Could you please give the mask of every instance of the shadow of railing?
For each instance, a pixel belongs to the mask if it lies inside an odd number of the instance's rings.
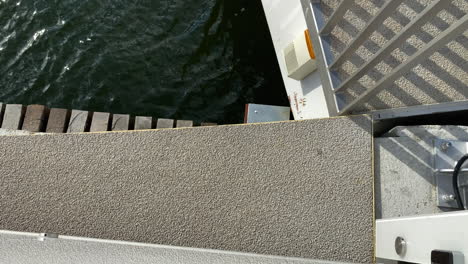
[[[456,38],[401,77],[391,85],[386,87],[374,97],[352,109],[352,113],[358,113],[375,110],[468,100],[468,63],[466,63],[466,55],[468,51],[468,39],[465,34]],[[468,8],[463,1],[453,0],[446,0],[451,2],[448,6],[422,26],[420,31],[408,38],[405,43],[391,52],[374,67],[368,71],[357,81],[348,85],[340,96],[346,103],[350,103],[372,87],[436,37],[468,13]],[[401,5],[397,8],[373,34],[340,65],[336,69],[337,74],[341,80],[346,80],[365,64],[383,47],[406,26],[428,7],[433,1],[404,0]],[[357,36],[385,3],[381,0],[369,0],[367,1],[355,1],[343,18],[333,30],[328,39],[331,45],[331,52],[336,57],[347,48],[347,44]],[[341,1],[323,0],[321,7],[321,11],[326,18],[330,16]]]

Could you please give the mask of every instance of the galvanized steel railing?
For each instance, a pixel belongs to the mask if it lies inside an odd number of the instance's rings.
[[[365,75],[376,66],[394,50],[404,44],[407,39],[419,31],[421,27],[433,18],[441,11],[449,6],[453,2],[448,0],[435,0],[430,4],[399,32],[391,39],[387,41],[383,47],[346,79],[341,79],[336,70],[366,41],[389,16],[393,12],[402,4],[405,0],[388,0],[375,15],[338,56],[334,57],[331,51],[331,47],[327,38],[353,4],[355,0],[343,0],[326,21],[322,14],[322,4],[320,0],[301,0],[308,27],[311,33],[312,40],[317,57],[318,64],[329,112],[333,116],[353,113],[357,107],[365,103],[384,90],[406,73],[457,37],[463,34],[468,28],[468,15],[465,15],[454,23],[447,29],[437,36],[411,56],[403,63],[393,69],[373,85],[350,102],[346,102],[340,98],[340,94]],[[460,102],[452,104],[443,104],[443,108],[460,107]],[[415,106],[415,111],[419,113],[429,107]],[[411,111],[411,108],[400,110],[407,114]],[[468,106],[465,101],[464,106]]]

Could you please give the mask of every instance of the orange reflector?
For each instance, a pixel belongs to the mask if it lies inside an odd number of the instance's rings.
[[[311,59],[315,59],[316,58],[313,48],[312,42],[311,42],[309,30],[305,30],[305,36],[307,44],[308,49]]]

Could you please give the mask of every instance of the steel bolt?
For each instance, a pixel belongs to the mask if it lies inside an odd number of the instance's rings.
[[[38,240],[41,241],[45,241],[47,239],[51,239],[58,238],[58,234],[54,233],[43,233],[39,234]]]
[[[397,254],[401,256],[405,255],[406,251],[407,243],[404,238],[400,237],[397,237],[395,241],[395,249]]]
[[[445,142],[441,144],[441,150],[443,151],[447,151],[452,145],[452,143],[450,142]]]
[[[447,202],[454,201],[456,200],[454,195],[452,194],[450,195],[444,195],[443,194],[442,199]]]

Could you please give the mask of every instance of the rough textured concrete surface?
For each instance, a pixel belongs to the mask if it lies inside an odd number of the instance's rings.
[[[72,110],[71,113],[70,120],[67,131],[69,133],[73,133],[86,132],[87,129],[88,131],[90,119],[90,112],[86,111],[76,110]]]
[[[135,119],[135,130],[139,130],[150,129],[152,128],[152,117],[137,116]]]
[[[158,119],[156,128],[159,129],[170,128],[174,128],[174,123],[176,122],[172,119]]]
[[[343,263],[304,259],[249,254],[225,251],[187,248],[135,243],[120,242],[70,237],[38,241],[39,234],[26,233],[0,232],[0,263],[20,264],[101,264],[105,263],[120,264],[338,264]]]
[[[114,114],[113,117],[111,130],[114,131],[124,131],[129,130],[130,122],[130,115]]]
[[[356,108],[357,112],[363,111],[456,101],[463,101],[468,99],[468,29],[464,34],[459,36],[396,81],[390,86],[386,88],[366,104],[360,105]],[[390,53],[372,69],[357,82],[350,86],[342,96],[345,101],[350,102],[391,72],[429,42],[468,13],[468,2],[464,0],[443,0],[449,2],[449,6],[440,12],[424,25],[418,33],[412,36],[402,45]],[[367,62],[398,33],[435,0],[405,0],[401,4],[367,40],[339,67],[338,72],[342,80],[347,79]],[[356,0],[350,9],[331,33],[332,52],[335,56],[339,55],[367,24],[387,1],[381,0]],[[323,0],[322,5],[325,16],[329,16],[343,0]]]
[[[23,130],[31,132],[43,132],[46,120],[46,113],[47,109],[45,106],[41,105],[29,105],[26,110],[25,116],[23,124],[22,129]]]
[[[110,118],[110,113],[96,112],[94,112],[92,118],[90,129],[90,132],[97,132],[108,131],[109,124]]]
[[[432,154],[431,156],[432,143],[429,141],[427,145],[420,141],[410,138],[405,137],[401,138],[379,138],[375,140],[376,174],[376,217],[380,219],[428,214],[432,214],[442,212],[437,206],[437,200],[435,178],[432,167]]]
[[[177,120],[176,122],[176,126],[177,128],[188,127],[193,127],[193,121],[187,120]]]
[[[1,128],[5,129],[16,130],[20,130],[24,119],[25,108],[23,105],[15,104],[7,104],[5,108],[4,118],[3,119],[2,126]]]
[[[437,138],[451,140],[468,141],[468,127],[458,126],[412,126],[408,127],[397,127],[393,129],[383,137],[375,140],[376,176],[376,218],[388,218],[438,213],[443,211],[437,205],[436,180],[436,176],[433,170],[433,151],[434,147],[433,140]]]
[[[246,252],[337,261],[368,263],[373,261],[374,208],[373,202],[372,137],[371,121],[364,116],[276,123],[106,133],[54,134],[18,137],[3,137],[0,143],[0,229],[33,232],[53,232],[69,235]]]
[[[70,118],[70,111],[66,109],[63,109],[53,108],[50,110],[46,131],[48,133],[65,133],[68,127],[68,123]]]

